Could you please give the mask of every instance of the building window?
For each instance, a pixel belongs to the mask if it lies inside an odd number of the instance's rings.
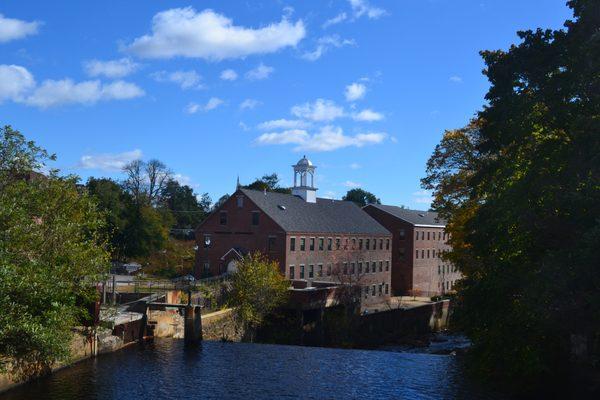
[[[372,273],[376,273],[377,271],[377,262],[375,261],[372,262],[371,271]]]
[[[209,262],[205,262],[204,265],[204,273],[206,274],[210,273],[210,264]]]
[[[356,238],[352,238],[352,250],[356,249]]]
[[[386,239],[386,250],[389,250],[390,248],[390,239]]]
[[[346,275],[348,274],[347,264],[345,261],[343,264],[343,274]]]
[[[313,278],[314,276],[314,266],[315,265],[311,264],[309,266],[308,276],[309,278]]]
[[[219,215],[219,220],[221,225],[227,225],[227,212],[225,211],[221,211]]]
[[[415,236],[416,234],[415,239],[416,240],[420,239],[419,238],[419,231],[415,231]]]
[[[358,274],[362,274],[362,262],[359,262],[358,265]]]
[[[267,250],[270,251],[274,251],[275,249],[276,241],[276,237],[274,236],[270,236],[268,237]]]
[[[244,200],[244,196],[240,195],[238,195],[237,198],[237,207],[239,208],[243,208]]]
[[[252,225],[256,226],[259,225],[259,221],[260,213],[259,211],[253,211],[252,214]]]
[[[340,242],[341,244],[340,238],[336,238],[336,250],[339,250],[340,248]]]
[[[300,238],[300,251],[305,251],[306,244],[305,239],[306,238]]]
[[[355,272],[355,264],[353,261],[350,265],[350,273],[352,276]]]
[[[295,279],[295,269],[294,265],[290,265],[289,270],[289,279]]]
[[[332,270],[332,266],[333,265],[329,264],[327,266],[327,273],[326,271],[327,276],[331,276]]]
[[[442,274],[441,273],[441,267],[442,266],[438,265],[438,275]]]
[[[205,234],[204,237],[204,248],[209,248],[211,244],[211,235],[207,234]]]
[[[344,249],[347,250],[348,248],[349,239],[347,238],[345,238],[345,240]]]
[[[427,258],[430,258],[430,251],[431,250],[427,249]]]
[[[365,299],[368,298],[369,291],[369,287],[368,286],[364,286],[364,297]]]
[[[398,250],[399,256],[402,259],[406,258],[405,257],[405,249],[404,247],[400,247]]]
[[[324,238],[319,238],[319,251],[323,251],[324,249]]]
[[[382,250],[383,250],[383,239],[379,239],[379,249]]]
[[[421,231],[421,240],[424,240],[425,238],[425,232],[423,231]]]
[[[369,262],[365,262],[365,273],[369,273]]]
[[[359,250],[362,250],[363,246],[363,240],[361,239],[360,238],[358,242],[359,244]]]
[[[438,234],[438,241],[441,240],[441,231],[439,231]]]
[[[295,251],[295,248],[296,238],[292,237],[291,239],[290,237],[290,251]]]
[[[309,241],[309,249],[310,251],[314,251],[315,249],[315,238],[310,238]]]
[[[377,248],[377,240],[375,239],[373,239],[373,243],[372,241],[373,245],[372,250],[376,250]]]
[[[379,272],[383,272],[383,261],[379,261]]]
[[[332,238],[328,238],[327,241],[327,250],[331,251],[332,249],[332,242],[333,242]]]
[[[389,294],[389,284],[385,284],[385,293],[386,295]]]
[[[383,284],[379,284],[381,285],[378,285],[378,293],[380,297],[383,293]]]
[[[318,269],[317,271],[318,277],[322,277],[323,275],[323,266],[322,264],[318,264]]]
[[[369,250],[370,246],[370,239],[365,239],[365,249],[368,250]]]
[[[419,256],[419,251],[418,248],[415,252],[415,258],[417,258],[418,260]]]
[[[387,262],[386,260],[386,264],[385,271],[389,271],[390,263],[389,259]]]
[[[372,285],[372,296],[375,296],[376,294],[376,285]]]
[[[405,229],[400,229],[399,232],[399,238],[402,240],[404,240],[406,236],[406,232]]]
[[[300,279],[304,279],[305,275],[305,269],[304,265],[300,265]]]
[[[421,250],[421,258],[425,258],[425,250],[423,250],[425,249]]]
[[[427,240],[430,240],[430,232],[427,232]]]

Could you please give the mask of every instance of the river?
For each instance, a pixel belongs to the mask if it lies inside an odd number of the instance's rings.
[[[13,390],[0,396],[1,400],[42,399],[70,400],[105,399],[240,399],[246,400],[283,398],[293,399],[497,399],[501,397],[475,385],[466,378],[462,368],[460,357],[399,351],[353,350],[292,346],[238,343],[204,342],[200,349],[185,348],[181,340],[163,339],[85,361]]]

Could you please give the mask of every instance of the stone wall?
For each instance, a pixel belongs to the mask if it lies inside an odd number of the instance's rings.
[[[226,309],[211,313],[202,315],[202,331],[204,340],[216,340],[241,341],[243,334],[242,329],[237,326],[232,309]],[[149,310],[148,315],[148,323],[154,325],[154,337],[170,337],[180,339],[184,339],[184,317],[177,311],[161,311]]]

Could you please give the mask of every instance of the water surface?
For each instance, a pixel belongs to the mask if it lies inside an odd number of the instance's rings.
[[[31,383],[0,396],[1,400],[34,399],[53,399],[68,400],[83,399],[269,399],[277,398],[296,399],[496,399],[500,398],[470,382],[464,375],[459,357],[448,355],[422,354],[366,350],[354,350],[241,343],[204,342],[201,349],[184,348],[182,340],[162,339],[150,344],[130,348],[83,362]]]

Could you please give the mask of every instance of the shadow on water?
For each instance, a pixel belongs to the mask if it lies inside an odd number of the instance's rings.
[[[360,398],[389,399],[500,399],[501,397],[475,385],[466,378],[459,358],[447,355],[421,354],[389,351],[355,350],[241,343],[204,342],[201,348],[186,348],[182,341],[165,339],[85,361],[0,396],[1,400],[40,399],[72,400],[79,399],[269,399],[275,398],[308,399],[349,399]]]

